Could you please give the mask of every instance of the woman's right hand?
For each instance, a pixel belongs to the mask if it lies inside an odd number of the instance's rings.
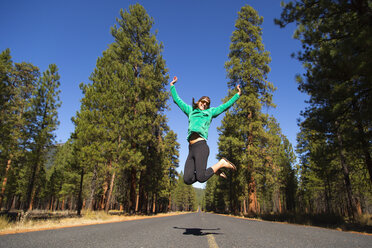
[[[238,86],[236,87],[238,91],[239,97],[241,94],[241,92],[240,85],[236,85]]]
[[[178,79],[177,76],[174,76],[173,80],[170,84],[171,86],[175,85],[173,84],[176,83]]]

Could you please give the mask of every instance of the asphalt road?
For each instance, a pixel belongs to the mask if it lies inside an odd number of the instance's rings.
[[[372,236],[355,233],[337,231],[321,228],[243,219],[204,213],[193,213],[181,215],[155,218],[96,225],[14,234],[0,236],[0,248],[26,248],[33,247],[37,248],[50,247],[56,248],[63,247],[73,248],[80,247],[102,247],[106,248],[117,247],[183,247],[187,248],[200,247],[210,247],[214,248],[221,247],[277,247],[335,247],[339,248],[372,247]]]

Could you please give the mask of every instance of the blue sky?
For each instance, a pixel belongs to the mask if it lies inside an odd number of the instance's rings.
[[[158,30],[157,39],[164,44],[163,54],[171,78],[178,75],[177,91],[183,100],[191,104],[192,96],[196,99],[206,94],[212,99],[212,106],[218,106],[227,93],[227,80],[224,65],[228,58],[230,39],[239,10],[246,4],[252,5],[264,19],[263,27],[263,41],[266,50],[270,52],[272,61],[269,65],[271,69],[268,78],[277,88],[274,94],[275,109],[265,110],[272,114],[280,124],[282,131],[294,146],[296,145],[297,121],[300,111],[304,109],[307,96],[299,92],[295,80],[295,75],[303,72],[301,64],[289,55],[301,48],[300,42],[292,38],[294,25],[281,29],[274,24],[274,18],[280,18],[281,8],[279,0],[252,0],[248,1],[234,0],[190,0],[186,1],[158,0],[131,1],[127,0],[100,0],[80,1],[76,0],[54,1],[28,0],[2,0],[0,4],[0,32],[3,36],[0,40],[0,52],[9,47],[14,62],[29,62],[39,67],[41,71],[45,71],[49,64],[56,63],[60,74],[62,107],[58,110],[60,124],[56,133],[56,142],[66,142],[74,128],[71,119],[80,108],[80,100],[83,96],[79,88],[81,82],[88,83],[90,75],[95,68],[97,59],[113,40],[109,30],[116,22],[120,9],[128,9],[131,4],[140,3],[154,20],[154,30]],[[187,118],[170,99],[169,102],[170,110],[166,112],[170,128],[176,132],[181,145],[179,171],[183,170],[188,151],[187,136]],[[210,148],[209,167],[216,162],[218,135],[217,129],[223,117],[222,115],[214,119],[210,128],[208,143]],[[204,187],[204,185],[196,183],[195,187]]]

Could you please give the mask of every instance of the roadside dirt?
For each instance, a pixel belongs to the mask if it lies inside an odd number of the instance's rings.
[[[57,221],[41,221],[30,223],[28,226],[27,224],[23,225],[17,225],[11,226],[0,231],[0,235],[14,234],[19,233],[31,232],[47,230],[66,228],[72,227],[93,225],[120,222],[138,220],[142,219],[157,218],[190,213],[191,212],[176,212],[174,213],[170,213],[160,214],[148,216],[111,216],[106,219],[94,219],[74,218],[70,218],[64,219]]]

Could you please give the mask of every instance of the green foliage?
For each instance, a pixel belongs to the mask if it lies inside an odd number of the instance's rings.
[[[372,114],[371,110],[370,83],[372,79],[371,67],[372,43],[371,6],[368,0],[354,1],[304,0],[289,2],[283,5],[283,11],[280,19],[275,22],[283,28],[290,23],[297,23],[297,28],[293,38],[300,39],[304,49],[297,53],[296,58],[303,63],[306,70],[306,74],[297,76],[300,90],[310,96],[309,105],[301,114],[303,118],[300,123],[301,131],[298,137],[299,142],[298,150],[301,155],[300,171],[301,175],[301,191],[302,207],[311,211],[336,212],[353,216],[362,209],[366,210],[370,204],[370,194],[372,185],[371,132],[371,126]],[[365,175],[369,172],[369,180],[364,176],[358,178],[352,175]],[[337,199],[345,199],[341,204]]]
[[[198,188],[194,188],[195,194],[196,194],[196,198],[197,206],[201,208],[202,210],[204,207],[205,190],[203,189]]]
[[[215,183],[216,185],[216,177],[212,177],[207,181],[205,191],[205,206],[204,206],[206,211],[215,211],[214,198],[214,189],[216,188]]]
[[[73,152],[73,146],[71,138],[65,143],[57,146],[57,151],[53,157],[53,162],[51,167],[47,171],[47,185],[46,190],[49,200],[58,200],[62,201],[64,198],[77,196],[79,188],[78,189],[79,184],[80,176],[78,172],[74,166],[76,162]]]
[[[16,182],[11,181],[6,185],[8,194],[7,201],[11,199],[12,193],[16,194],[22,202],[27,202],[27,189],[31,179],[29,176],[31,174],[32,146],[32,129],[34,112],[32,110],[36,91],[38,86],[40,74],[39,69],[30,63],[13,63],[9,69],[9,79],[10,95],[7,102],[8,110],[4,115],[8,130],[4,130],[4,135],[7,142],[5,146],[4,153],[6,160],[9,164],[8,175],[6,172],[2,181],[9,177],[16,180]]]
[[[60,82],[59,81],[60,77],[58,73],[57,65],[51,64],[47,70],[43,74],[38,81],[36,90],[32,94],[31,108],[30,143],[31,157],[30,161],[31,167],[30,172],[31,170],[27,194],[25,209],[32,209],[34,200],[38,190],[40,190],[45,182],[44,170],[45,160],[47,152],[47,148],[53,144],[55,136],[54,133],[59,123],[57,110],[61,104],[59,98],[60,89],[59,91]]]
[[[183,174],[182,171],[178,178],[177,184],[176,184],[172,194],[174,199],[173,208],[174,209],[178,211],[196,211],[198,208],[196,197],[195,189],[190,185],[186,185],[183,180]]]
[[[267,75],[270,70],[268,65],[271,60],[262,43],[262,30],[261,25],[263,20],[253,8],[247,5],[240,10],[235,26],[236,28],[231,38],[229,60],[225,65],[229,79],[228,85],[232,91],[239,83],[242,88],[242,95],[231,111],[226,113],[220,128],[219,147],[218,157],[226,157],[238,167],[236,172],[227,171],[228,180],[214,180],[208,183],[206,189],[206,209],[211,211],[224,212],[233,212],[256,213],[260,211],[282,211],[283,199],[285,199],[287,210],[293,210],[295,188],[291,192],[291,188],[296,183],[292,165],[295,159],[291,146],[281,131],[274,118],[262,113],[262,107],[273,107],[272,98],[272,93],[275,89],[272,83],[267,81]]]
[[[53,144],[54,138],[54,132],[58,124],[57,115],[57,110],[60,105],[59,96],[59,77],[56,65],[51,65],[41,76],[38,68],[29,63],[12,63],[9,48],[0,55],[1,99],[1,117],[0,130],[2,138],[0,145],[0,160],[7,167],[1,167],[2,185],[0,200],[0,208],[3,204],[5,198],[7,207],[10,207],[11,199],[15,197],[22,201],[25,209],[31,205],[36,193],[40,193],[40,197],[44,197],[45,175],[44,163],[47,149]]]
[[[12,137],[9,132],[11,129],[11,117],[12,117],[10,113],[11,109],[10,100],[13,95],[13,90],[10,79],[10,75],[12,66],[12,62],[9,49],[7,49],[0,54],[0,112],[2,117],[0,121],[0,132],[2,135],[0,142],[0,147],[1,155],[0,160],[2,164],[6,164],[6,156],[5,151],[7,150]],[[1,169],[0,173],[3,174],[4,173]]]
[[[1,54],[1,76],[3,80],[1,83],[4,90],[1,91],[1,112],[2,116],[1,121],[1,130],[2,138],[0,142],[1,148],[1,157],[5,163],[10,160],[13,161],[25,159],[25,155],[24,151],[29,148],[29,145],[31,137],[32,113],[33,99],[33,92],[36,90],[40,74],[38,68],[29,63],[17,63],[13,64],[10,54],[10,50],[8,49]]]
[[[139,198],[138,211],[148,211],[149,201],[160,201],[164,207],[171,185],[175,180],[176,173],[175,169],[178,165],[178,145],[175,134],[169,130],[164,113],[168,96],[165,88],[168,78],[164,60],[161,54],[163,47],[156,39],[156,35],[151,32],[154,21],[140,4],[129,6],[129,11],[120,10],[120,18],[116,19],[117,23],[110,29],[114,41],[97,61],[96,67],[90,78],[91,84],[80,84],[84,95],[80,111],[74,119],[76,127],[75,131],[80,165],[87,174],[92,173],[90,201],[93,201],[94,195],[106,194],[106,189],[102,191],[100,185],[108,187],[110,179],[97,180],[101,178],[111,178],[117,172],[119,183],[115,185],[119,188],[114,191],[116,198],[131,211],[135,211],[137,202],[136,194]]]

